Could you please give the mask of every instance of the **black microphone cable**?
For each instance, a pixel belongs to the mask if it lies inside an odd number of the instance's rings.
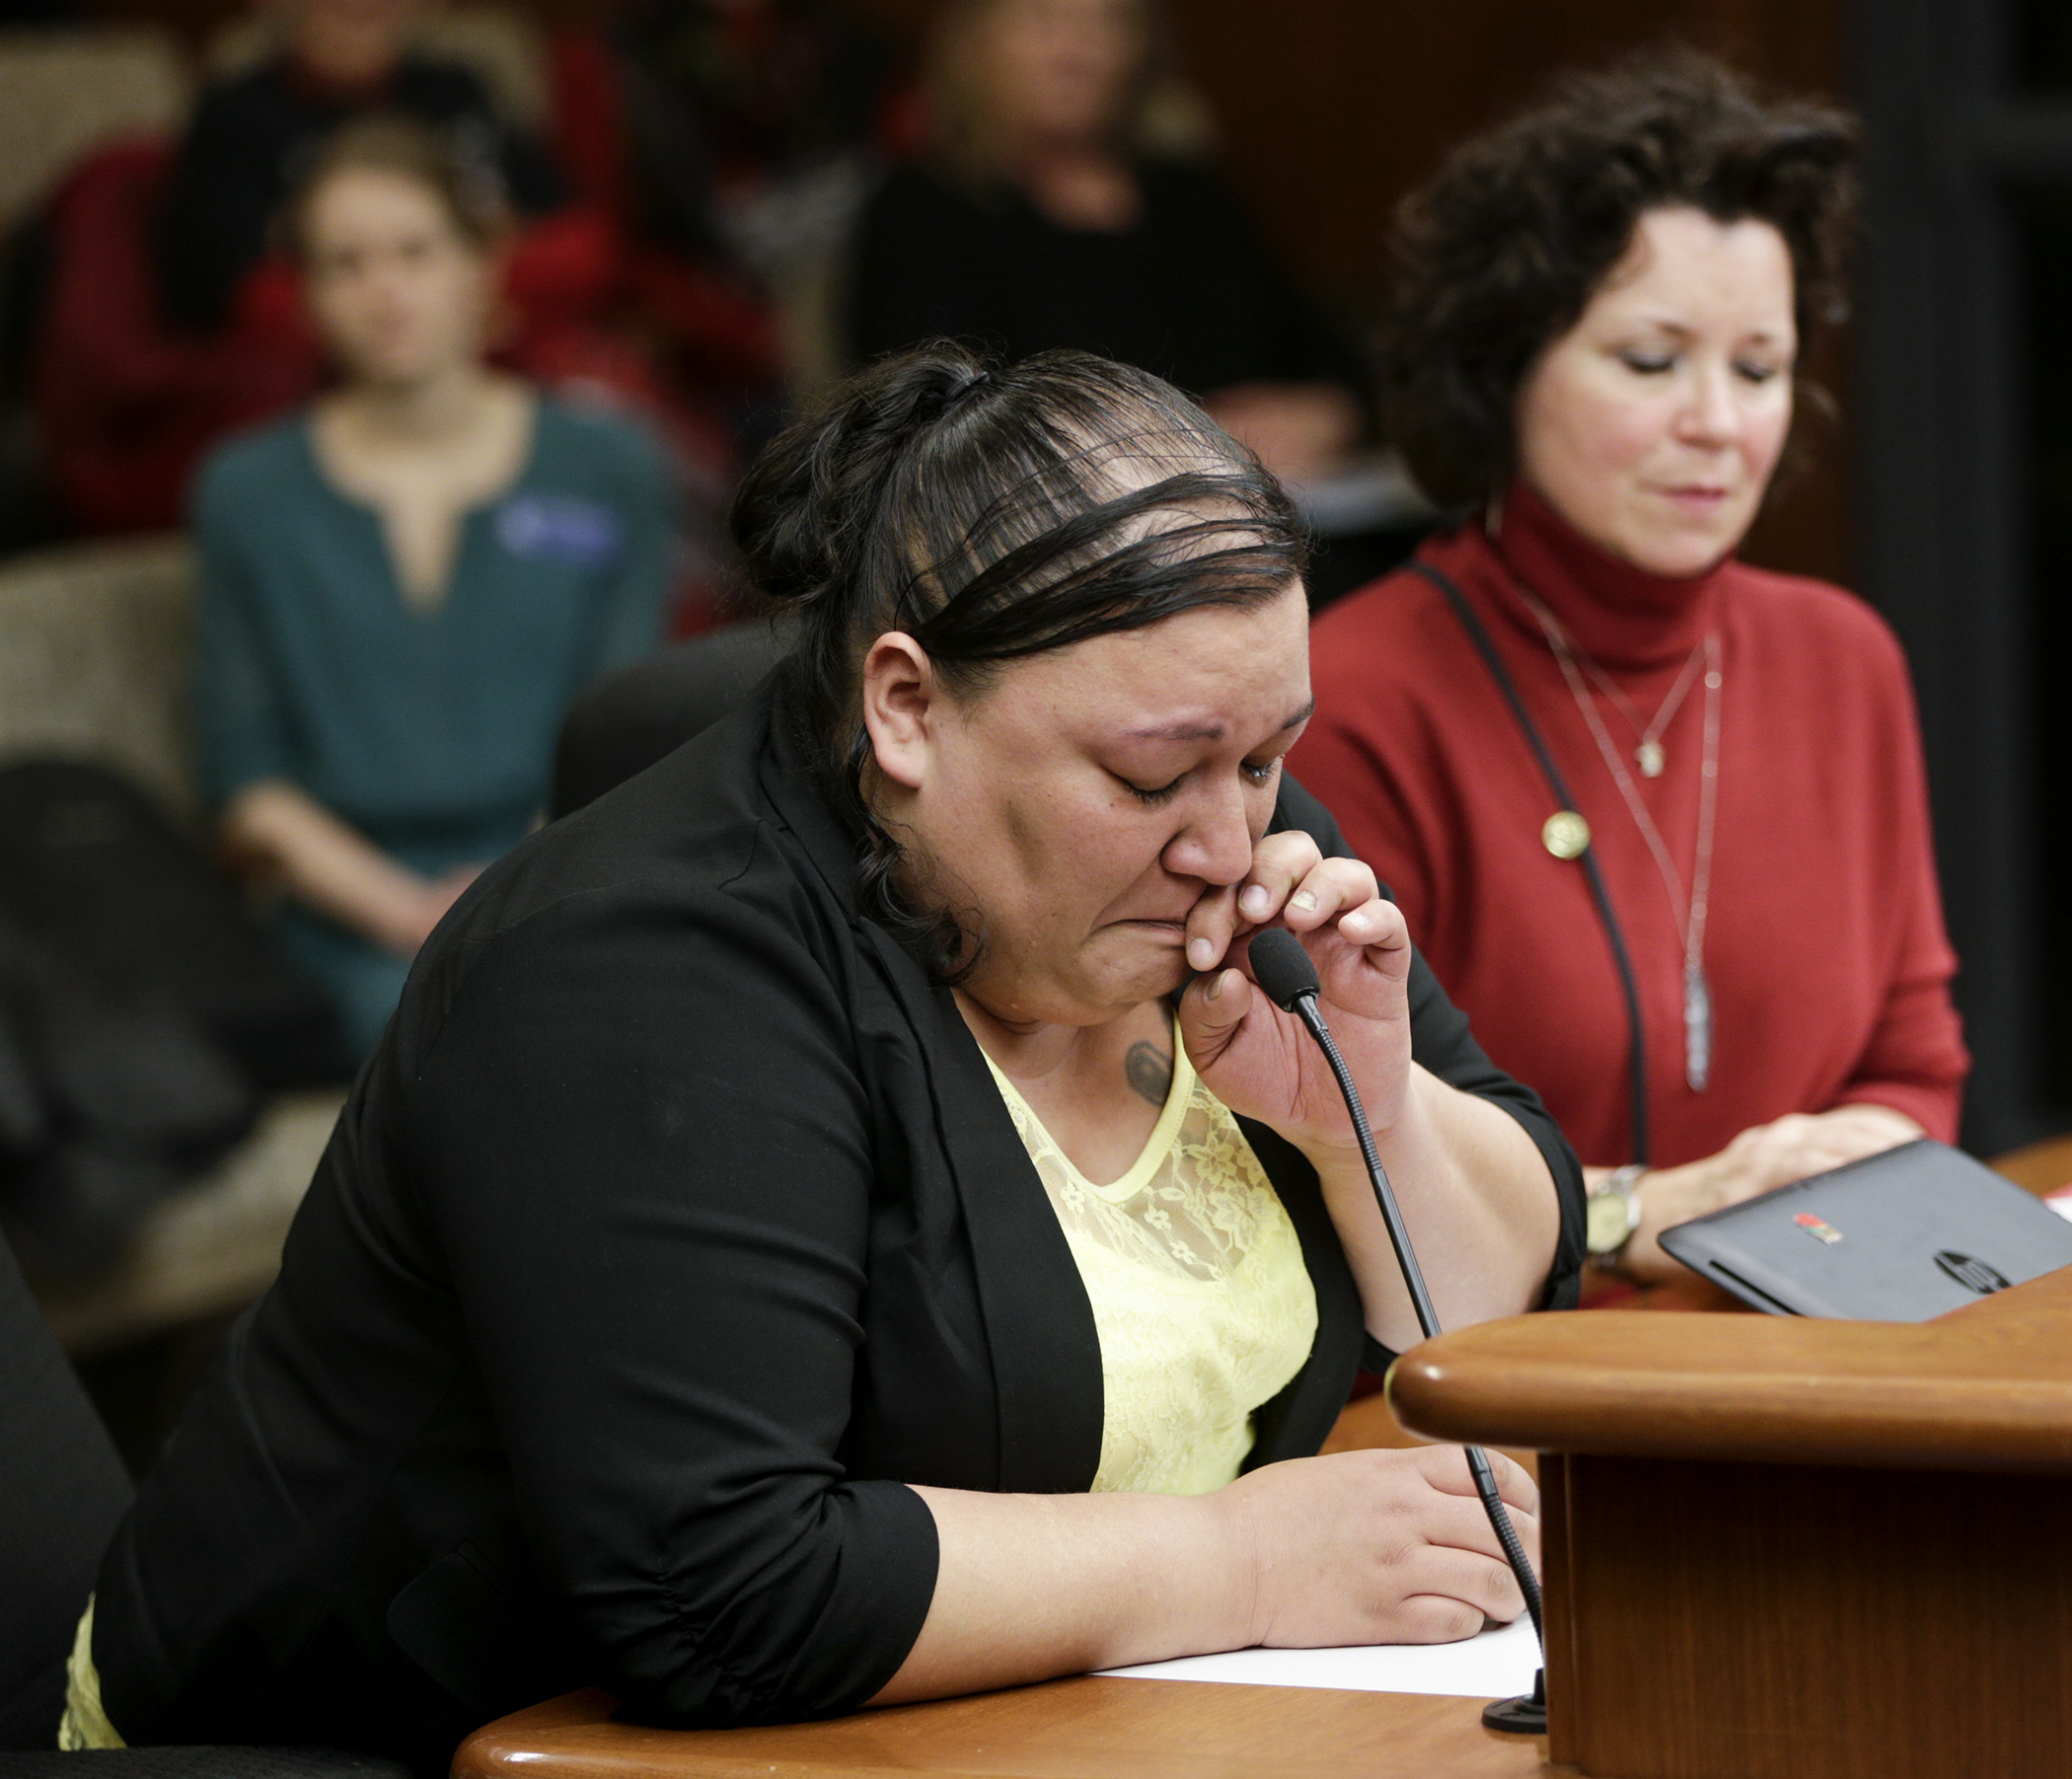
[[[1254,980],[1269,999],[1300,1020],[1324,1054],[1345,1101],[1375,1198],[1423,1335],[1430,1340],[1443,1331],[1391,1185],[1378,1156],[1358,1087],[1317,1005],[1321,982],[1299,938],[1284,928],[1265,928],[1251,935],[1248,955]],[[1544,1661],[1545,1643],[1540,1587],[1500,1494],[1485,1450],[1471,1444],[1464,1448],[1476,1491],[1523,1596]],[[1531,1695],[1494,1702],[1482,1714],[1488,1728],[1515,1734],[1545,1734],[1546,1722],[1544,1667],[1540,1668]]]

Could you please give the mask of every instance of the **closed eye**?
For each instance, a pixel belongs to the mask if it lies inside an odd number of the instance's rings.
[[[1147,806],[1155,806],[1171,799],[1185,781],[1187,775],[1183,775],[1163,786],[1146,787],[1116,774],[1118,779],[1136,800]],[[1252,784],[1263,785],[1273,781],[1282,764],[1281,758],[1277,756],[1264,762],[1244,761],[1239,764],[1240,774]]]
[[[1186,774],[1162,786],[1145,787],[1116,774],[1118,779],[1137,800],[1148,806],[1153,806],[1167,801],[1174,795],[1185,780]]]

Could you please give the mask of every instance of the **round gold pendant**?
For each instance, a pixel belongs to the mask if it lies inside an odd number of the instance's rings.
[[[1541,833],[1542,843],[1546,851],[1557,859],[1572,860],[1582,855],[1591,844],[1591,834],[1588,822],[1581,814],[1571,810],[1561,810],[1550,816],[1543,825]]]

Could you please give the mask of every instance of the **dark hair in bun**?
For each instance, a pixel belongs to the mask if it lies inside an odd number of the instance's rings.
[[[978,940],[945,916],[916,916],[897,894],[898,845],[875,819],[861,785],[870,751],[860,712],[860,663],[875,637],[895,630],[914,636],[953,694],[975,697],[1010,662],[1208,606],[1257,607],[1282,593],[1307,566],[1304,533],[1289,497],[1256,459],[1177,390],[1148,373],[1078,351],[1054,351],[997,369],[955,344],[935,344],[879,362],[839,388],[826,408],[776,438],[746,476],[731,520],[756,591],[797,614],[801,638],[783,669],[788,703],[806,728],[827,795],[865,837],[858,894],[865,914],[925,942],[938,973],[953,981],[976,961]]]

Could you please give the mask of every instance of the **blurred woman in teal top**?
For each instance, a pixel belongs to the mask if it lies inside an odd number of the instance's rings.
[[[474,873],[522,838],[546,804],[555,736],[566,705],[589,678],[644,654],[657,639],[672,555],[670,477],[657,445],[628,419],[563,404],[485,366],[503,213],[486,176],[419,124],[379,118],[341,130],[315,162],[286,218],[314,319],[342,370],[340,387],[305,412],[223,448],[202,471],[194,504],[202,562],[197,709],[204,781],[233,855],[277,879],[286,893],[281,931],[293,954],[332,988],[356,1055],[371,1049],[394,1006],[411,957]]]

